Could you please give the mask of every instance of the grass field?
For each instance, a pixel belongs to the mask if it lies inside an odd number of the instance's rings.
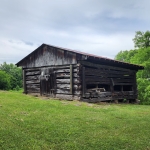
[[[48,149],[57,150],[99,150],[114,150],[122,149],[141,150],[146,150],[150,149],[150,106],[138,105],[130,105],[110,104],[100,105],[84,103],[76,101],[69,101],[49,100],[22,94],[21,92],[12,92],[0,91],[0,150],[11,150],[50,150]]]

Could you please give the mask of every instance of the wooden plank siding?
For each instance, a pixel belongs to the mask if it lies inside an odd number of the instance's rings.
[[[44,66],[53,66],[64,65],[73,64],[77,64],[77,58],[79,59],[81,56],[75,53],[67,51],[62,50],[54,47],[43,46],[39,48],[38,51],[36,51],[30,55],[30,56],[26,58],[27,59],[19,64],[24,68],[30,68]]]
[[[53,94],[61,94],[76,95],[80,96],[81,94],[82,87],[81,86],[81,81],[79,75],[79,67],[76,65],[63,65],[65,66],[47,67],[42,67],[33,69],[24,69],[24,77],[25,75],[24,82],[25,84],[24,89],[26,89],[26,93],[39,93],[42,95],[51,95],[52,93],[50,93],[51,86],[53,86],[53,92],[54,90]],[[49,76],[52,76],[52,74],[55,74],[52,82],[50,82],[50,80]],[[54,85],[51,85],[49,84],[53,82],[54,80]],[[52,71],[50,74],[49,70],[53,70]],[[46,81],[46,77],[48,76],[48,78]],[[44,72],[43,76],[42,73],[42,72]]]
[[[82,76],[84,76],[84,85],[82,82],[82,87],[85,86],[83,89],[82,98],[83,102],[84,101],[92,102],[92,98],[93,100],[93,102],[104,101],[120,99],[120,100],[129,99],[136,99],[137,97],[136,77],[136,71],[127,69],[121,69],[123,68],[109,66],[101,65],[83,61],[80,61],[80,62],[85,69],[83,72]],[[104,89],[107,91],[103,92],[97,92],[96,89]],[[86,86],[86,90],[85,88]]]

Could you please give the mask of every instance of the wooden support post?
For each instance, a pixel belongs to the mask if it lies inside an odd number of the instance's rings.
[[[121,85],[121,92],[123,92],[123,85]]]
[[[82,97],[85,97],[85,89],[86,91],[85,82],[85,67],[82,67]]]
[[[56,95],[56,75],[55,70],[53,74],[54,76],[54,98]]]
[[[23,85],[24,93],[27,94],[26,85],[26,72],[23,68]]]
[[[138,93],[137,89],[136,76],[136,72],[134,72],[134,78],[133,76],[134,80],[133,78],[134,82],[133,81],[134,85],[133,83],[133,89],[135,97],[135,99],[137,99]]]
[[[40,94],[42,97],[42,82],[40,78]]]
[[[111,77],[110,88],[110,89],[113,94],[114,90],[114,83],[112,78]]]
[[[70,94],[73,94],[73,65],[70,65]]]

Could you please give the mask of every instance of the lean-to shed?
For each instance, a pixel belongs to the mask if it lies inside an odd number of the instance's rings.
[[[17,63],[16,65],[22,67],[23,73],[23,81],[24,93],[29,94],[36,94],[65,99],[72,100],[76,99],[78,100],[90,102],[109,101],[117,100],[121,101],[125,99],[132,101],[137,100],[137,95],[136,72],[139,70],[144,69],[142,66],[126,63],[102,57],[81,52],[63,48],[45,44],[43,44],[35,50]]]

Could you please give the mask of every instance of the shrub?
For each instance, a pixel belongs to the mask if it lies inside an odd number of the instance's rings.
[[[1,71],[0,69],[0,89],[3,90],[9,90],[11,86],[10,83],[10,77],[11,79],[10,75],[8,75],[5,71]]]

